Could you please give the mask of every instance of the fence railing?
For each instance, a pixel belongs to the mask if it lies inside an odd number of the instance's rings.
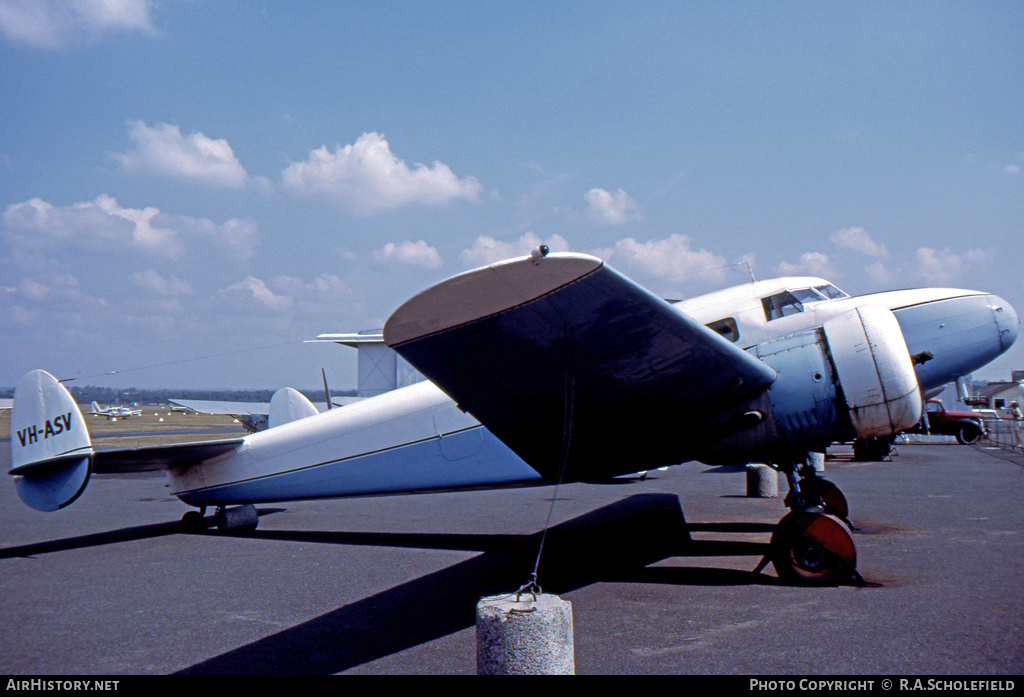
[[[987,438],[989,442],[1001,448],[1020,453],[1024,453],[1024,421],[1002,418],[987,417],[982,420],[987,431]]]

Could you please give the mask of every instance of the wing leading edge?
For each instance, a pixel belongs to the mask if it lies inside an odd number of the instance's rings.
[[[674,464],[691,458],[727,427],[728,416],[775,379],[775,371],[593,257],[576,254],[554,254],[543,258],[529,257],[503,262],[453,277],[410,299],[390,317],[384,329],[385,341],[533,467],[549,478],[555,476],[563,459],[562,448],[569,441],[567,477],[586,478],[631,471],[655,464]],[[571,431],[566,427],[571,412]]]

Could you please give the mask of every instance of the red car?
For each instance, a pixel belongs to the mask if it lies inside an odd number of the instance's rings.
[[[928,419],[928,434],[955,435],[960,444],[972,444],[977,442],[986,432],[981,415],[972,411],[951,411],[945,409],[940,400],[930,399],[925,403],[925,413]],[[920,425],[909,431],[916,432],[926,432]]]

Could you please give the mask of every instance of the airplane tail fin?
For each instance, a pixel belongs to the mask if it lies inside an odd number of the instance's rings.
[[[41,369],[25,374],[17,384],[11,418],[11,468],[7,473],[15,477],[16,490],[25,504],[39,511],[54,511],[69,505],[84,491],[89,479],[92,450],[90,437],[80,410],[68,391],[56,378]]]
[[[97,403],[98,402],[92,401],[91,404],[91,409],[93,413],[101,413],[101,410]]]
[[[271,399],[268,418],[268,428],[282,425],[299,419],[318,414],[317,408],[302,394],[293,388],[285,387],[275,392]]]

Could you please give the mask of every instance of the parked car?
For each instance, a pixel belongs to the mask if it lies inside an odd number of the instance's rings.
[[[974,444],[987,432],[983,423],[982,414],[972,411],[955,411],[946,409],[940,400],[930,399],[925,402],[925,414],[927,418],[928,426],[927,433],[934,435],[954,435],[960,444]],[[925,433],[925,429],[920,424],[908,432]]]

